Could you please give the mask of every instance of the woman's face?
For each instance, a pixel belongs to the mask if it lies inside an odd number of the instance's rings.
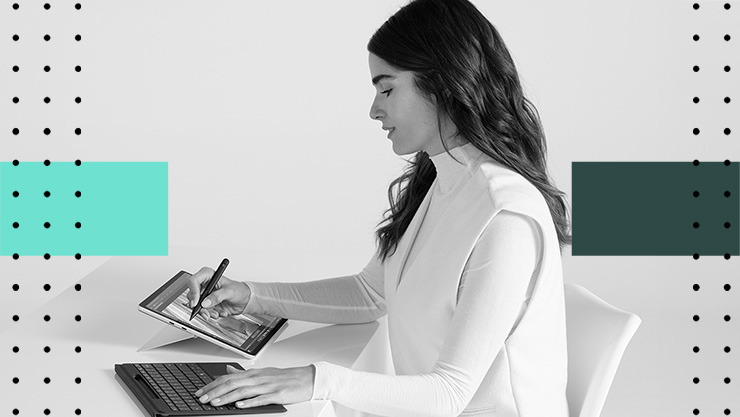
[[[413,83],[414,75],[409,71],[396,71],[386,62],[370,52],[369,57],[369,64],[372,82],[377,90],[370,111],[370,118],[382,121],[382,128],[389,131],[388,137],[392,142],[394,152],[398,155],[407,155],[423,150],[431,157],[445,151],[440,140],[440,134],[437,123],[437,116],[436,105],[428,102],[419,94]],[[443,133],[447,133],[450,122],[443,120]]]

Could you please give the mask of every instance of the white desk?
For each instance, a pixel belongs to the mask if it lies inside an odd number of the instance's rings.
[[[317,361],[326,361],[354,369],[383,372],[389,362],[384,347],[387,342],[385,320],[362,325],[328,325],[291,321],[286,331],[253,362],[200,339],[192,339],[147,351],[136,351],[166,325],[137,311],[138,304],[182,268],[194,274],[200,266],[213,265],[224,257],[230,257],[232,263],[226,275],[238,280],[245,267],[231,268],[240,262],[235,255],[199,248],[171,248],[168,257],[114,257],[79,281],[81,291],[71,287],[31,314],[27,314],[0,336],[1,396],[4,415],[12,415],[13,408],[20,411],[19,416],[44,415],[44,410],[49,409],[52,416],[74,416],[77,408],[83,416],[141,416],[142,412],[127,392],[113,370],[114,364],[128,362],[237,361],[244,367],[283,367],[302,366]],[[335,416],[335,410],[330,401],[314,401],[286,406],[288,413],[273,415],[286,416]],[[19,346],[19,352],[13,353],[13,346]],[[50,352],[44,353],[44,346],[50,346]],[[81,347],[81,353],[74,352],[77,346]],[[11,380],[15,377],[20,378],[17,384]],[[48,322],[43,319],[46,314],[51,318]],[[82,379],[78,385],[74,380],[78,377]],[[80,321],[75,320],[76,315],[82,316]],[[46,377],[50,378],[50,383],[43,382]]]

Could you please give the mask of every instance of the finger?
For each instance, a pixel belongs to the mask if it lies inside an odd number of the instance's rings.
[[[218,406],[233,403],[238,401],[271,394],[275,388],[273,384],[261,384],[259,385],[251,385],[238,387],[211,400],[211,404]]]
[[[208,267],[203,267],[196,273],[188,279],[188,287],[189,291],[187,295],[191,307],[195,307],[200,297],[202,284],[210,279],[215,272],[214,270]]]
[[[201,304],[204,308],[216,306],[223,301],[228,299],[232,297],[234,293],[232,288],[228,287],[224,287],[214,291],[207,297],[206,297]]]
[[[239,408],[248,408],[280,403],[274,394],[264,394],[249,399],[239,400],[234,404]]]

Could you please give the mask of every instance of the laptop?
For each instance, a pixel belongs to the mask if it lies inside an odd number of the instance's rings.
[[[288,319],[261,314],[244,313],[236,316],[205,319],[198,314],[191,322],[190,317],[192,309],[187,298],[189,290],[187,285],[191,274],[185,271],[180,271],[138,305],[138,310],[143,313],[176,328],[242,356],[249,360],[253,360],[272,343],[276,340],[288,325]]]
[[[123,382],[135,399],[150,417],[232,415],[266,413],[282,413],[288,410],[281,405],[275,404],[249,408],[237,408],[233,403],[222,406],[213,406],[207,403],[203,405],[194,394],[198,390],[220,376],[227,373],[226,366],[230,365],[238,369],[244,370],[238,363],[216,362],[183,362],[179,363],[124,363],[115,365],[115,372]]]

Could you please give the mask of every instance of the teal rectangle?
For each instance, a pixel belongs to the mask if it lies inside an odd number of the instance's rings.
[[[41,256],[47,253],[53,256],[72,256],[78,253],[84,256],[166,256],[168,252],[168,162],[84,162],[78,166],[71,162],[52,162],[48,167],[41,162],[21,162],[17,166],[3,161],[0,165],[0,255]],[[49,228],[44,227],[45,222],[51,223]],[[43,196],[46,191],[50,193],[49,197]],[[19,227],[12,227],[15,221]],[[80,197],[74,195],[79,190]],[[78,221],[81,227],[75,227]]]
[[[592,255],[643,256],[740,255],[740,222],[739,197],[740,167],[739,163],[703,162],[695,165],[691,162],[572,162],[572,256]]]

